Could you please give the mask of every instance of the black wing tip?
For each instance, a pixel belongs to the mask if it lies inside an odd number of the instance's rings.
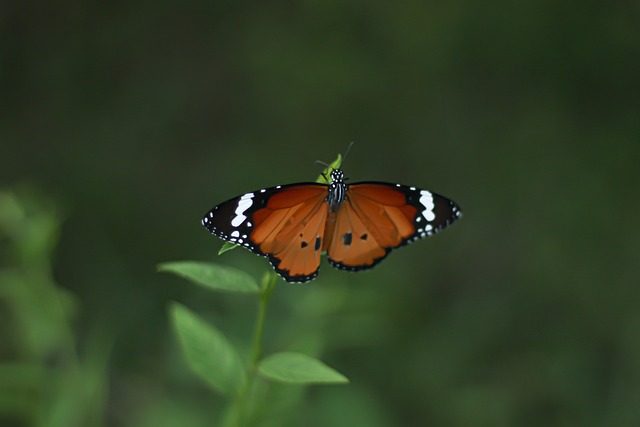
[[[202,219],[202,224],[206,230],[212,234],[215,234],[215,228],[212,224],[208,223],[204,220],[208,219],[206,217]]]
[[[444,224],[440,229],[440,230],[452,224],[463,217],[463,212],[459,205],[453,201],[449,199],[448,199],[451,209],[451,215],[447,217]]]
[[[201,223],[210,233],[215,234],[216,227],[213,224],[213,212],[215,208],[214,209],[209,211],[202,217],[201,222]]]
[[[454,221],[457,219],[461,218],[463,214],[463,211],[459,204],[458,204],[452,200],[448,199],[450,205],[452,209],[452,213],[455,218],[452,220]]]
[[[425,219],[419,211],[414,218],[414,226],[417,228],[415,234],[404,240],[407,244],[416,240],[431,236],[440,232],[461,218],[463,215],[461,207],[454,201],[445,197],[435,193],[431,193],[433,197],[437,200],[434,210],[436,214],[436,218],[423,224]]]

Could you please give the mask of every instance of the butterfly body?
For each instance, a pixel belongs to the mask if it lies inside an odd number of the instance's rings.
[[[303,183],[273,187],[245,194],[217,205],[204,216],[202,223],[209,232],[225,240],[245,247],[258,255],[268,257],[275,270],[288,282],[308,282],[317,276],[322,252],[327,252],[329,263],[340,270],[358,271],[372,268],[385,258],[391,250],[436,233],[461,217],[461,210],[453,201],[429,191],[403,185],[378,182],[363,182],[347,185],[342,170],[336,169],[331,172],[331,184]]]

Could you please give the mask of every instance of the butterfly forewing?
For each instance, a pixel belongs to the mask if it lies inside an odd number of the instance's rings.
[[[204,216],[202,224],[213,234],[223,239],[243,246],[260,255],[267,256],[278,273],[288,282],[306,282],[316,277],[320,261],[320,256],[327,211],[325,199],[327,191],[327,185],[312,183],[303,183],[260,190],[229,200],[215,207]]]
[[[328,257],[331,264],[338,268],[355,271],[371,268],[381,261],[391,250],[416,240],[436,233],[457,219],[461,214],[459,207],[451,200],[431,192],[413,187],[376,182],[366,182],[349,185],[346,198],[339,210],[333,232],[333,237],[328,250]]]

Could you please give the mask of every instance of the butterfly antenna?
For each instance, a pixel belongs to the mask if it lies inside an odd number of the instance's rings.
[[[318,160],[316,160],[315,163],[323,166],[326,168],[330,168],[332,167],[328,164],[322,161]]]
[[[343,156],[342,163],[343,165],[352,147],[355,143],[354,141],[351,141],[344,155]]]
[[[351,141],[345,153],[342,157],[340,168],[343,165],[351,149],[355,142]],[[315,163],[323,166],[328,169],[336,169],[331,166],[331,165],[319,160],[316,160]],[[325,178],[326,180],[326,175]]]

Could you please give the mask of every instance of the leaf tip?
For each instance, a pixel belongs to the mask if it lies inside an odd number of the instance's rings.
[[[235,244],[230,242],[225,242],[218,252],[218,254],[219,256],[226,252],[237,248],[239,246]]]

